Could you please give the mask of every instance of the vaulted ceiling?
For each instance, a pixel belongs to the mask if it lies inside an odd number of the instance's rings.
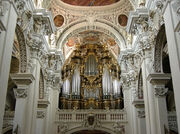
[[[64,2],[68,4],[79,6],[103,6],[112,4],[117,2],[121,0],[61,0]]]
[[[119,52],[120,50],[118,45],[115,40],[111,37],[104,34],[100,32],[91,30],[86,30],[88,31],[81,32],[77,35],[73,36],[74,37],[69,38],[65,46],[64,47],[63,52],[66,60],[75,49],[75,47],[77,44],[82,45],[86,45],[90,44],[95,45],[99,44],[104,45],[105,43],[108,49],[115,58],[117,58],[119,54]]]

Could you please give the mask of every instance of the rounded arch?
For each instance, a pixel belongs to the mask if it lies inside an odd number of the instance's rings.
[[[65,133],[66,134],[71,134],[76,132],[85,130],[89,130],[89,128],[75,127],[77,128],[72,129]],[[116,134],[114,131],[108,128],[102,127],[98,128],[94,128],[93,130],[96,130],[106,132],[112,134]],[[92,130],[91,128],[90,130]]]
[[[154,53],[154,68],[155,72],[160,73],[164,72],[163,71],[163,68],[162,63],[163,65],[162,61],[163,53],[163,48],[164,44],[168,43],[167,42],[165,30],[165,26],[163,25],[162,25],[157,35],[156,40],[155,48]]]
[[[142,68],[140,68],[138,76],[138,86],[137,84],[138,88],[138,99],[144,99],[143,90],[143,81]]]
[[[108,24],[102,21],[97,21],[97,20],[95,21],[93,26],[89,26],[88,22],[85,20],[80,20],[82,21],[75,22],[65,28],[61,35],[60,35],[58,40],[57,43],[57,47],[58,49],[62,49],[63,45],[65,44],[69,37],[70,37],[84,31],[89,30],[93,30],[97,31],[102,32],[107,35],[109,35],[109,36],[114,38],[121,50],[125,49],[126,43],[124,37],[119,32],[117,28],[113,27],[113,25]]]
[[[16,29],[15,30],[17,36],[18,44],[19,42],[20,57],[20,65],[19,72],[21,73],[25,73],[27,70],[27,53],[26,46],[25,37],[23,32],[20,26],[18,25],[16,25]]]

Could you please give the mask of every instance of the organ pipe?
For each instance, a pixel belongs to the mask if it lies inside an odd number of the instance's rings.
[[[70,91],[70,82],[67,78],[64,82],[63,87],[63,95],[66,95],[64,96],[69,95]]]
[[[80,73],[78,67],[76,67],[75,71],[74,69],[74,74],[72,78],[72,95],[80,95],[80,83],[81,85],[80,80]]]

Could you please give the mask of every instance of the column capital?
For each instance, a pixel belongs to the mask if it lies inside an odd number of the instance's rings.
[[[37,113],[37,118],[44,119],[46,114],[44,110],[38,110]]]
[[[47,11],[44,9],[37,9],[33,11],[34,27],[34,31],[35,33],[44,34],[48,35],[49,34],[53,33],[55,31],[55,27],[52,17],[51,12]]]
[[[15,74],[10,74],[11,79],[13,80],[17,87],[17,88],[12,89],[14,90],[14,92],[16,99],[19,98],[26,98],[28,94],[27,94],[28,92],[27,91],[29,87],[29,86],[33,81],[34,80],[35,80],[34,76],[32,74],[22,73],[19,73]]]
[[[147,23],[148,25],[147,21],[149,17],[149,13],[148,9],[144,8],[138,8],[140,9],[136,9],[136,11],[130,12],[130,13],[127,26],[127,31],[130,33],[138,34],[139,33],[142,31],[146,31],[147,29]]]
[[[139,110],[137,110],[137,114],[138,118],[145,118],[145,110],[143,109]]]
[[[15,74],[10,74],[11,79],[12,79],[17,86],[17,87],[21,87],[28,86],[35,80],[35,76],[34,78],[33,74],[27,73],[17,73]]]
[[[167,73],[151,73],[153,74],[149,74],[147,78],[148,82],[149,80],[151,84],[156,85],[165,85],[171,78],[171,74]]]
[[[15,88],[13,89],[14,91],[15,96],[16,100],[18,98],[26,98],[28,93],[27,92],[27,88]]]
[[[168,88],[166,88],[163,86],[156,86],[154,87],[155,91],[155,96],[158,97],[165,97],[168,91]]]
[[[168,91],[168,88],[165,88],[165,84],[171,79],[171,74],[159,73],[155,73],[153,74],[149,74],[149,76],[147,78],[154,87],[155,91],[155,96],[158,97],[165,97]]]

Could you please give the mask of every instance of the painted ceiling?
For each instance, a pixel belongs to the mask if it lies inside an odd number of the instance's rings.
[[[112,4],[117,2],[121,0],[61,0],[64,2],[68,4],[79,6],[103,6]]]
[[[91,31],[87,30],[89,31],[82,32],[75,36],[74,37],[70,37],[67,41],[66,45],[64,45],[63,49],[63,53],[65,57],[65,59],[69,59],[68,58],[71,54],[76,48],[75,46],[78,44],[82,45],[95,44],[106,44],[106,45],[110,51],[114,56],[116,58],[118,57],[119,53],[120,50],[118,45],[114,39],[113,38],[102,33],[97,31]]]

